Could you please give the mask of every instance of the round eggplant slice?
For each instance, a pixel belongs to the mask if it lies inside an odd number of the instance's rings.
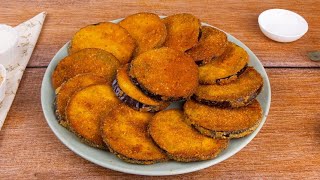
[[[193,59],[184,53],[167,47],[151,50],[144,53],[135,58],[131,63],[129,73],[132,81],[146,94],[150,97],[155,99],[167,101],[171,101],[185,99],[191,96],[195,91],[198,85],[198,68]]]
[[[101,125],[101,134],[105,143],[108,147],[110,151],[126,162],[138,164],[153,164],[153,163],[166,161],[169,159],[166,155],[161,149],[157,147],[149,136],[147,132],[147,126],[149,122],[153,115],[153,113],[141,112],[134,110],[122,103],[111,111],[104,117],[102,118]]]
[[[250,105],[244,107],[229,109],[231,108],[222,108],[209,106],[196,102],[192,100],[188,100],[184,105],[184,112],[186,116],[187,123],[191,124],[202,134],[215,138],[229,139],[230,138],[240,138],[250,134],[257,128],[261,121],[262,117],[262,110],[258,101],[254,100]]]
[[[123,102],[132,108],[139,111],[146,112],[156,112],[166,108],[169,104],[169,103],[161,101],[157,101],[147,96],[137,87],[132,83],[128,74],[128,64],[118,69],[116,79],[113,81],[112,86],[115,93],[122,102]]]
[[[194,47],[186,51],[186,53],[192,57],[196,62],[202,61],[202,64],[206,63],[212,59],[221,56],[226,49],[227,47],[228,42],[227,37],[225,33],[215,28],[207,26],[202,26],[201,31],[201,36],[199,41],[197,45]]]
[[[100,84],[89,86],[81,90],[76,92],[70,99],[68,104],[66,108],[66,119],[70,130],[80,137],[83,141],[92,146],[100,148],[105,148],[102,138],[100,134],[100,118],[103,114],[107,113],[121,102],[118,99],[115,95],[110,85]]]
[[[70,79],[61,85],[58,92],[56,96],[55,104],[56,112],[56,116],[59,122],[62,126],[67,127],[68,125],[66,124],[65,117],[65,109],[69,100],[73,93],[77,91],[90,85],[97,84],[108,83],[106,79],[100,76],[90,73],[86,73],[84,74],[80,74]]]
[[[226,84],[231,82],[235,80],[243,73],[247,66],[249,59],[249,57],[247,53],[244,49],[237,45],[231,42],[229,42],[227,48],[223,54],[217,58],[212,60],[211,62],[205,65],[199,67],[199,76],[200,84]]]
[[[200,20],[194,16],[190,14],[183,13],[181,14],[177,14],[169,16],[163,19],[164,24],[165,23],[167,30],[167,37],[164,46],[172,48],[183,52],[193,47],[198,43],[198,38],[200,33],[201,23],[200,25]]]
[[[72,54],[82,49],[89,48],[99,48],[107,51],[113,54],[120,62],[120,63],[125,64],[129,62],[132,55],[136,47],[135,41],[128,32],[128,31],[119,25],[109,22],[103,22],[97,24],[89,25],[83,28],[76,32],[72,39],[71,44],[69,48],[69,54]]]
[[[147,13],[143,12],[145,13],[139,13],[131,15],[127,17],[119,23],[119,25],[127,30],[130,34],[136,41],[137,43],[137,47],[134,56],[136,56],[148,50],[156,48],[162,46],[166,38],[167,34],[166,26],[165,25],[159,17],[158,15],[151,13]]]
[[[75,76],[79,74],[86,73],[93,73],[99,76],[104,77],[110,84],[116,74],[116,70],[120,67],[119,61],[110,53],[106,51],[99,49],[92,49],[84,49],[66,57],[59,62],[54,71],[52,77],[52,84],[55,89],[61,86],[62,83]]]
[[[148,128],[149,133],[156,144],[168,154],[170,158],[174,159],[174,160],[183,162],[198,161],[212,159],[218,155],[222,150],[226,148],[228,144],[228,140],[220,139],[214,139],[201,134],[196,130],[184,122],[184,116],[183,112],[177,109],[171,109],[169,110],[161,111],[154,116],[150,122]]]
[[[197,101],[211,106],[230,107],[234,108],[248,105],[260,92],[263,86],[263,80],[260,74],[252,67],[248,67],[244,73],[236,80],[228,84],[222,85],[200,85],[197,90],[193,96],[193,99],[197,100]]]

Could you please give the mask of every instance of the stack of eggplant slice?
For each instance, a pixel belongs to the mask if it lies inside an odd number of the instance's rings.
[[[87,26],[76,32],[70,44],[69,55],[59,62],[52,76],[52,84],[56,91],[56,98],[55,105],[57,118],[60,124],[80,137],[82,141],[93,147],[108,150],[124,161],[137,164],[150,164],[172,160],[184,162],[199,161],[213,159],[228,146],[230,138],[240,138],[249,134],[257,128],[261,120],[262,112],[259,102],[255,99],[262,89],[263,80],[260,74],[252,67],[248,66],[249,58],[245,50],[234,43],[228,41],[227,35],[223,31],[207,26],[202,26],[198,18],[190,14],[175,14],[162,19],[158,15],[151,13],[137,13],[127,17],[117,24],[106,22]],[[183,108],[167,109],[169,105],[178,101],[184,103]]]

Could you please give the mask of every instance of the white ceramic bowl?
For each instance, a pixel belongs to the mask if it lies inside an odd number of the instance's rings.
[[[18,37],[18,32],[12,27],[4,24],[0,24],[0,40],[1,38],[0,47],[0,64],[7,68],[11,65],[15,64],[16,62],[16,52],[19,36]]]
[[[0,102],[2,102],[5,96],[6,84],[6,71],[5,67],[1,64],[0,65]]]
[[[275,41],[282,42],[290,42],[295,41],[302,37],[308,30],[308,24],[304,18],[298,14],[294,12],[288,10],[280,9],[270,9],[263,12],[259,15],[258,21],[260,28],[264,35]]]

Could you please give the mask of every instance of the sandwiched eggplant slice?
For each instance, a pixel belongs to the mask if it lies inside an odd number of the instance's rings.
[[[263,86],[263,80],[260,74],[252,67],[248,67],[242,75],[236,80],[228,84],[222,85],[200,85],[195,93],[192,98],[204,104],[211,105],[209,106],[231,107],[235,108],[236,107],[240,107],[248,105],[260,92]]]
[[[103,114],[107,113],[121,102],[118,99],[115,95],[110,85],[102,84],[98,84],[96,85],[92,85],[85,88],[74,93],[70,99],[66,108],[66,119],[69,126],[69,129],[77,135],[85,142],[91,146],[101,148],[105,148],[102,138],[100,134],[100,118]]]
[[[125,64],[129,62],[132,55],[136,47],[136,43],[127,30],[120,26],[120,25],[109,22],[104,22],[92,25],[85,26],[87,27],[82,28],[77,32],[75,34],[72,39],[71,44],[69,48],[69,54],[72,54],[82,49],[91,48],[98,48],[102,49],[111,53],[119,60],[121,64]]]
[[[84,49],[66,57],[59,62],[54,71],[52,75],[52,84],[55,90],[56,89],[61,86],[62,83],[75,76],[79,74],[86,73],[93,73],[99,76],[104,77],[110,84],[114,78],[116,74],[116,70],[120,67],[119,61],[110,53],[106,51],[100,49],[96,49],[92,48],[93,49]]]
[[[160,19],[158,15],[151,13],[147,13],[143,12],[145,13],[139,13],[131,15],[127,17],[119,23],[119,25],[127,30],[130,34],[136,41],[137,43],[137,47],[134,56],[136,56],[148,50],[153,49],[159,47],[161,47],[165,40],[167,35],[167,32],[166,27],[162,20]]]
[[[125,161],[130,163],[141,164],[151,164],[159,162],[167,161],[168,159],[165,153],[158,147],[154,143],[147,133],[147,125],[154,114],[146,112],[141,112],[134,110],[122,103],[115,108],[111,111],[105,116],[101,120],[101,134],[105,143],[111,152],[121,159]]]
[[[137,87],[132,83],[129,76],[128,75],[128,64],[118,69],[116,79],[113,81],[112,86],[115,93],[122,102],[123,102],[132,108],[143,112],[156,112],[166,108],[169,104],[169,103],[152,99],[146,95]]]
[[[169,110],[165,110],[158,113],[153,117],[149,124],[148,129],[150,135],[156,144],[167,153],[169,157],[177,161],[186,162],[207,160],[212,159],[218,155],[222,150],[226,148],[228,144],[228,140],[222,139],[214,139],[201,134],[196,130],[184,122],[184,116],[183,112],[177,109],[171,109]]]
[[[250,134],[258,127],[261,121],[262,117],[262,110],[258,101],[254,100],[250,105],[244,107],[229,109],[231,108],[222,108],[209,106],[196,102],[192,100],[188,100],[184,105],[183,109],[186,116],[185,120],[194,127],[202,134],[215,138],[229,139],[232,138],[240,138]]]
[[[62,84],[57,93],[55,103],[56,112],[56,116],[59,122],[62,126],[66,127],[68,126],[65,119],[65,109],[69,100],[73,93],[81,89],[94,84],[108,83],[106,79],[100,76],[90,73],[86,73],[84,74],[80,74],[70,79],[64,83]]]
[[[151,97],[155,99],[160,99],[166,101],[171,101],[189,98],[195,91],[198,85],[198,68],[191,57],[180,51],[165,47],[157,49],[151,50],[144,53],[135,58],[131,63],[129,73],[131,80],[146,94]]]
[[[201,36],[199,41],[197,45],[190,49],[185,52],[192,57],[196,62],[198,64],[197,62],[201,62],[202,65],[208,63],[213,58],[215,58],[221,56],[226,49],[228,44],[227,35],[223,32],[215,28],[208,26],[202,26],[201,31]]]
[[[201,23],[200,25],[200,20],[194,16],[190,14],[183,13],[181,14],[177,14],[169,16],[163,19],[164,24],[165,23],[167,31],[167,37],[164,46],[172,48],[183,52],[193,47],[198,43],[198,38],[200,33]]]
[[[199,78],[200,84],[226,84],[231,82],[237,79],[239,75],[243,73],[247,66],[249,59],[249,57],[247,53],[244,49],[237,45],[231,42],[229,42],[227,48],[223,54],[217,58],[212,60],[211,62],[205,65],[199,67]]]

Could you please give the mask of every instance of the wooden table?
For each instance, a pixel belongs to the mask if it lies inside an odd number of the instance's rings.
[[[0,8],[0,23],[5,23],[13,26],[32,17],[42,11],[47,11],[48,15],[38,42],[21,82],[18,92],[3,128],[0,132],[0,179],[27,178],[25,179],[62,178],[88,179],[113,178],[141,179],[145,177],[122,173],[103,168],[79,157],[60,142],[51,131],[44,118],[40,103],[40,88],[43,76],[47,66],[54,55],[72,36],[78,29],[86,25],[103,21],[107,21],[138,12],[147,11],[163,15],[185,12],[193,13],[203,21],[218,27],[235,36],[248,46],[259,58],[265,67],[271,82],[272,92],[272,99],[271,108],[266,123],[253,141],[237,154],[226,160],[214,166],[192,173],[162,178],[196,179],[201,178],[235,179],[262,178],[320,178],[320,70],[320,62],[312,62],[307,57],[307,52],[311,51],[320,50],[320,3],[312,0],[302,1],[250,1],[242,2],[225,0],[217,1],[194,1],[190,0],[161,2],[140,0],[135,2],[127,0],[120,2],[116,0],[104,1],[87,1],[79,2],[67,0],[49,1],[2,0]],[[309,32],[298,41],[290,43],[279,43],[269,40],[260,32],[257,22],[258,14],[269,8],[282,8],[292,10],[302,15],[309,22]]]

